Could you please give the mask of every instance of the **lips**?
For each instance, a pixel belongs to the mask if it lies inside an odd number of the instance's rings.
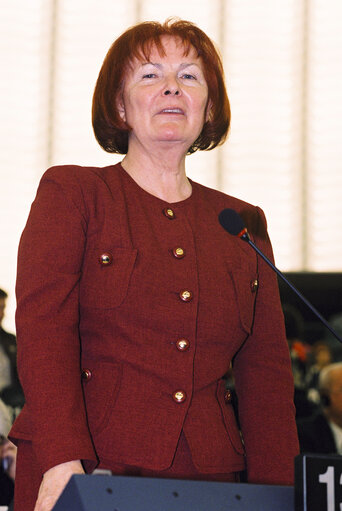
[[[184,115],[184,111],[182,109],[178,108],[177,108],[168,107],[163,109],[158,113],[161,114],[177,114]]]

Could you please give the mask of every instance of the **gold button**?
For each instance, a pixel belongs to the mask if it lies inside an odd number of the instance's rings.
[[[227,389],[225,392],[224,397],[225,403],[228,404],[232,402],[232,394],[231,390]]]
[[[176,346],[179,351],[185,351],[190,348],[190,343],[187,339],[181,338],[183,339],[178,339],[176,343]]]
[[[191,301],[193,297],[193,295],[191,291],[187,290],[182,290],[179,295],[182,301],[187,302]]]
[[[256,292],[259,286],[259,284],[258,279],[255,279],[251,281],[251,290],[252,292]]]
[[[92,375],[91,371],[88,369],[83,369],[81,375],[82,379],[87,381],[91,379]]]
[[[173,249],[173,254],[175,258],[179,258],[180,259],[184,257],[185,255],[185,250],[183,248],[179,247]]]
[[[168,218],[170,219],[174,219],[175,218],[175,214],[173,210],[170,208],[164,208],[163,211],[164,215]]]
[[[186,399],[186,395],[185,391],[181,390],[176,390],[172,395],[173,398],[175,402],[180,403],[184,402]]]
[[[113,259],[112,255],[109,253],[104,253],[100,255],[99,260],[100,264],[104,266],[110,265],[112,263]]]

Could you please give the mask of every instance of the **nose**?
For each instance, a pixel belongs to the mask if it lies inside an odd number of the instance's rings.
[[[163,95],[167,96],[168,95],[172,95],[177,96],[181,94],[181,91],[179,82],[176,76],[172,73],[169,73],[165,75],[165,79],[163,87]]]
[[[171,94],[175,95],[179,95],[179,90],[177,89],[172,92],[170,89],[166,89],[163,93],[165,95],[171,95]]]

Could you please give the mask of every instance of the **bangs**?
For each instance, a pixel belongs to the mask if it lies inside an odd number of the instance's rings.
[[[200,53],[198,49],[193,45],[189,39],[185,37],[181,37],[180,35],[166,34],[157,34],[150,36],[145,40],[139,42],[141,43],[135,44],[132,40],[132,47],[130,48],[128,53],[131,54],[130,65],[135,58],[141,62],[149,62],[151,53],[154,47],[156,48],[160,56],[161,57],[165,57],[166,54],[162,38],[169,37],[175,38],[184,49],[183,55],[187,57],[193,47],[197,54],[197,57],[200,57]]]

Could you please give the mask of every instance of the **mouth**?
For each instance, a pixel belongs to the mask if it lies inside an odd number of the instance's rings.
[[[163,114],[178,115],[184,115],[184,111],[182,109],[178,108],[165,108],[159,112],[159,114]]]

